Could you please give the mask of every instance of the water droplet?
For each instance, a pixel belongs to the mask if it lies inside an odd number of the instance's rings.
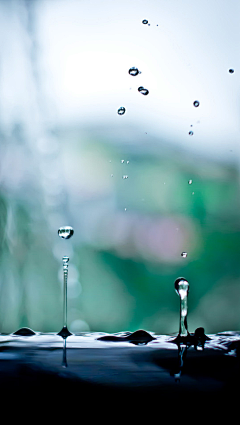
[[[122,178],[124,179],[128,179],[128,175],[123,175]]]
[[[188,184],[190,184],[191,185],[193,181],[190,179],[188,182]]]
[[[144,24],[148,24],[148,20],[145,19],[141,22]]]
[[[125,107],[120,107],[117,112],[118,112],[119,115],[121,115],[125,114],[126,110]]]
[[[111,163],[111,160],[109,160],[109,163]]]
[[[229,69],[229,73],[233,74],[234,73],[234,69]]]
[[[74,231],[72,227],[68,226],[63,226],[65,227],[62,227],[58,229],[58,233],[59,237],[63,238],[64,239],[68,239],[72,237],[74,233]]]
[[[125,163],[129,164],[130,161],[129,160]]]
[[[138,89],[139,92],[144,95],[148,95],[149,94],[149,90],[146,89],[142,86],[141,85]]]
[[[124,160],[122,158],[121,163],[124,163]]]
[[[198,100],[195,100],[193,103],[194,106],[197,107],[201,104],[200,103]]]
[[[183,258],[186,258],[188,254],[186,253],[188,252],[182,252],[181,255]]]
[[[188,295],[189,289],[189,284],[187,280],[185,278],[181,277],[177,279],[176,279],[174,284],[175,290],[181,298],[186,297],[184,296]]]
[[[129,72],[129,74],[133,76],[137,76],[140,72],[139,71],[136,67],[131,67],[128,72]]]
[[[123,209],[126,211],[127,211],[127,208]]]
[[[111,177],[113,177],[113,174],[111,174]]]
[[[192,136],[194,134],[193,131],[189,131],[189,135]]]
[[[192,195],[194,195],[194,192],[192,192]]]
[[[150,26],[150,23],[148,23],[148,26]]]

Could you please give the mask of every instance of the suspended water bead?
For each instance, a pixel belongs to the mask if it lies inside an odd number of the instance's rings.
[[[183,258],[186,258],[188,254],[186,253],[188,252],[182,252],[181,255]]]
[[[64,239],[68,239],[72,237],[74,233],[74,229],[72,227],[68,226],[63,226],[65,227],[61,227],[58,229],[58,233],[59,237],[63,238]]]
[[[190,184],[191,186],[192,182],[191,178],[188,182],[189,186]]]
[[[234,73],[234,69],[229,69],[229,73],[232,73],[230,74]]]
[[[141,85],[138,89],[139,92],[144,95],[148,95],[149,94],[149,90],[146,89],[142,86]]]
[[[113,177],[113,174],[111,174],[111,177]]]
[[[127,211],[127,208],[124,208],[125,211]]]
[[[200,103],[198,100],[195,100],[193,103],[194,106],[197,107],[201,104]]]
[[[136,76],[141,73],[139,72],[138,68],[134,67],[131,67],[128,72],[130,72],[128,73],[132,76]]]
[[[126,110],[125,107],[120,107],[117,112],[118,112],[119,115],[121,115],[125,114]]]
[[[141,22],[144,24],[148,24],[148,20],[145,19]]]
[[[124,175],[123,174],[122,179],[128,179],[128,175]]]
[[[124,163],[124,159],[123,160],[122,158],[121,163]]]
[[[185,278],[181,277],[177,279],[176,279],[174,284],[175,290],[179,296],[180,298],[180,319],[179,332],[179,336],[184,337],[188,336],[187,321],[187,299],[189,291],[189,284],[188,282]]]
[[[127,163],[128,165],[130,161],[129,160],[125,162]]]
[[[194,134],[193,131],[189,131],[189,135],[192,136]]]

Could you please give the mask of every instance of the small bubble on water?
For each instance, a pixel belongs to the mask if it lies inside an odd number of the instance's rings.
[[[117,112],[118,112],[119,115],[121,115],[125,114],[126,110],[125,107],[120,107]]]
[[[144,24],[148,24],[148,20],[145,19],[141,22]]]
[[[188,254],[186,253],[188,252],[182,252],[181,255],[183,258],[186,258]]]
[[[144,95],[148,95],[149,94],[149,90],[146,89],[142,86],[141,85],[138,89],[139,92]]]
[[[196,99],[193,103],[194,107],[198,107],[200,104],[201,103],[197,100]]]
[[[121,163],[124,163],[124,159],[123,160],[122,158]]]
[[[188,182],[189,185],[191,185],[193,181],[190,179]]]
[[[140,73],[138,69],[135,67],[131,67],[128,72],[130,72],[128,73],[132,76],[136,76]]]
[[[193,134],[193,131],[189,131],[189,135],[192,136],[193,136],[194,132]]]
[[[63,226],[65,227],[61,227],[58,229],[58,233],[59,237],[63,238],[64,239],[68,239],[72,237],[74,233],[74,231],[72,227],[68,226]]]
[[[122,179],[128,179],[128,175],[124,175],[123,174]]]
[[[229,69],[229,73],[233,74],[234,73],[234,69]]]

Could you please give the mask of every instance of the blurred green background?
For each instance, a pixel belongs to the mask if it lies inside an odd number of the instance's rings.
[[[239,37],[232,31],[239,7],[235,1],[228,3],[228,18],[225,22],[225,4],[221,1],[213,29],[211,17],[216,15],[215,2],[201,2],[171,3],[124,1],[119,4],[107,1],[0,1],[1,38],[0,91],[0,332],[12,332],[24,325],[41,332],[59,331],[62,326],[62,256],[69,255],[68,310],[68,325],[71,332],[90,331],[113,332],[142,329],[159,333],[178,332],[179,300],[174,290],[174,280],[183,275],[190,283],[188,320],[189,332],[202,325],[207,333],[240,329],[240,261],[239,98],[239,58],[236,54]],[[59,239],[57,229],[65,224],[74,227],[74,236],[68,240]],[[129,76],[128,69],[132,66],[139,66],[142,73],[136,77]],[[142,96],[137,90],[139,84],[149,88],[149,96]],[[126,106],[126,112],[122,117],[116,113],[120,106]],[[211,54],[212,50],[219,42],[222,48],[215,49],[215,60]],[[221,44],[222,33],[232,35]],[[195,99],[200,101],[199,109],[192,106]],[[142,19],[149,19],[150,25],[142,25]],[[227,72],[233,66],[234,74]],[[185,259],[181,252],[188,252]]]

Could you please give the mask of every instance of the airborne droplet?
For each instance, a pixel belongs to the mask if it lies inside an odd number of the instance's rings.
[[[124,163],[124,159],[123,160],[122,158],[121,163]]]
[[[145,19],[141,22],[144,24],[148,24],[148,20]]]
[[[201,104],[200,103],[198,100],[195,100],[193,103],[194,106],[197,107]]]
[[[184,259],[185,258],[187,257],[187,252],[182,252],[181,255]]]
[[[117,112],[118,112],[119,115],[123,115],[126,111],[125,107],[120,107]]]
[[[129,72],[129,74],[133,76],[137,76],[140,72],[139,71],[136,67],[131,67],[128,72]]]
[[[189,135],[192,136],[194,134],[193,131],[189,131]]]
[[[190,179],[188,182],[188,184],[192,184],[192,180]]]
[[[72,237],[74,233],[74,231],[72,227],[68,226],[63,226],[65,227],[61,227],[58,229],[58,233],[59,237],[63,238],[64,239],[68,239]]]
[[[123,175],[122,178],[124,179],[128,179],[128,175]]]
[[[229,69],[229,73],[232,73],[230,74],[234,73],[234,69]]]
[[[149,90],[146,89],[142,86],[141,85],[138,89],[139,92],[144,95],[148,95],[149,94]]]

